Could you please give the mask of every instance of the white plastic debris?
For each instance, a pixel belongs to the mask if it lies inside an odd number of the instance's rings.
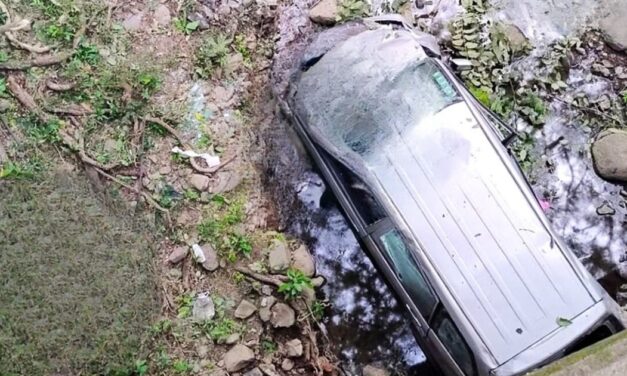
[[[202,248],[197,244],[193,244],[192,247],[194,258],[197,262],[202,264],[206,261],[206,257]]]
[[[214,167],[220,165],[220,160],[219,156],[215,156],[205,153],[198,153],[192,150],[183,150],[178,147],[174,147],[171,152],[191,158],[203,158],[206,162],[209,167]]]

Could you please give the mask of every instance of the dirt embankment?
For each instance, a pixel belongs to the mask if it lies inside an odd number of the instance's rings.
[[[81,338],[88,363],[38,351],[54,328],[28,321],[32,318],[10,315],[1,318],[24,332],[3,332],[1,368],[9,374],[83,372],[121,375],[170,374],[226,375],[321,374],[335,369],[332,355],[327,353],[316,323],[325,310],[325,303],[317,300],[314,288],[325,282],[315,275],[315,264],[307,248],[277,231],[277,211],[260,175],[267,150],[261,135],[270,126],[275,113],[268,80],[276,33],[275,22],[282,8],[276,1],[239,2],[201,1],[121,1],[41,0],[26,2],[4,0],[4,37],[0,57],[2,122],[0,128],[0,183],[9,191],[19,185],[31,191],[39,184],[49,184],[52,192],[61,190],[50,176],[62,163],[71,179],[89,179],[94,196],[105,197],[97,203],[105,208],[112,200],[124,205],[123,211],[153,237],[151,257],[133,261],[135,270],[152,282],[133,291],[125,285],[110,296],[100,284],[108,275],[119,283],[133,280],[97,267],[84,269],[84,288],[104,289],[101,296],[83,296],[79,286],[67,286],[68,299],[56,298],[60,311],[50,312],[49,322],[67,322],[61,311],[73,311],[77,321],[86,322],[91,309],[111,313],[126,310],[135,319],[115,321],[123,329],[135,324],[148,329],[132,332],[136,341],[120,344],[114,356],[103,355],[107,350],[96,337]],[[33,247],[16,238],[16,244],[26,260],[38,260],[42,252],[52,255],[61,252],[62,242],[46,243],[44,233],[33,233]],[[77,237],[75,246],[106,241],[88,236],[98,225],[90,218],[99,214],[86,209],[88,218],[75,217],[74,225],[85,228],[84,237]],[[153,291],[161,307],[155,319],[139,313],[139,305],[125,304]],[[63,279],[62,263],[52,263],[61,268],[24,281],[23,289],[33,289],[54,279]],[[20,310],[23,291],[18,289],[2,299],[7,310]],[[98,266],[101,254],[86,246],[82,255],[90,265]],[[3,280],[17,280],[19,267],[2,272]],[[51,229],[63,219],[51,211]],[[33,347],[19,347],[20,338],[29,338]],[[18,359],[31,359],[38,368],[30,368]],[[32,303],[37,310],[47,303],[45,298]],[[85,207],[81,200],[75,200],[79,214]],[[111,257],[117,257],[120,247],[111,247]],[[69,343],[75,340],[71,331],[65,338]],[[132,242],[125,244],[134,253],[136,247]],[[72,195],[61,195],[61,200],[72,200]],[[104,323],[93,323],[95,331]]]

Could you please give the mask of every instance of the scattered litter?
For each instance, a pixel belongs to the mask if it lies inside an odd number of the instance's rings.
[[[206,257],[202,248],[197,244],[193,244],[192,246],[192,250],[194,255],[194,257],[197,262],[202,264],[203,263],[206,261]]]
[[[205,153],[198,153],[192,150],[188,150],[184,151],[178,147],[174,147],[171,152],[174,153],[191,158],[200,158],[204,159],[207,164],[209,168],[220,165],[220,160],[219,156],[215,156]]]
[[[597,208],[596,211],[599,216],[611,216],[615,214],[616,210],[610,206],[608,202],[604,202],[604,204]]]
[[[551,207],[551,205],[549,201],[548,200],[540,199],[539,202],[541,208],[544,212],[548,212]]]
[[[564,327],[568,326],[572,324],[572,321],[568,319],[562,317],[558,317],[556,320],[556,322],[560,327]]]

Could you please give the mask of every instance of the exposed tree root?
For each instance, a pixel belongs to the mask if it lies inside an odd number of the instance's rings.
[[[76,84],[69,82],[71,83],[62,83],[51,80],[47,80],[46,83],[46,87],[51,90],[53,91],[60,92],[68,91],[72,89],[76,86]]]
[[[12,32],[15,28],[15,26],[3,31],[3,32],[11,44],[16,47],[26,50],[30,52],[40,54],[49,52],[51,49],[51,47],[45,46],[37,46],[28,44],[20,41]],[[0,0],[0,8],[5,15],[6,19],[5,27],[8,24],[12,24],[11,15],[7,7],[4,2]],[[18,30],[24,29],[30,27],[30,21],[26,20],[20,20],[17,24],[21,23],[17,29]],[[26,25],[24,21],[26,21]]]
[[[16,76],[10,73],[7,77],[7,87],[11,94],[28,110],[38,116],[41,121],[46,122],[50,120],[50,116],[40,109],[32,97],[19,83]]]
[[[287,279],[285,276],[278,275],[274,276],[270,276],[258,273],[252,272],[249,268],[236,266],[234,269],[239,272],[246,276],[256,280],[260,282],[276,286],[277,287],[281,286]]]
[[[54,65],[59,64],[65,61],[70,58],[74,53],[65,52],[51,55],[38,56],[28,61],[13,61],[2,63],[0,63],[0,70],[26,70],[33,67],[42,67]]]
[[[72,105],[61,107],[52,108],[51,106],[46,109],[47,112],[62,115],[79,116],[86,116],[92,114],[93,110],[77,104],[72,104]]]
[[[137,193],[141,194],[148,203],[156,209],[166,214],[169,222],[170,220],[170,215],[169,210],[162,207],[147,193],[143,191],[139,191],[134,187],[107,173],[99,168],[95,168],[96,171],[103,176],[109,179],[125,188]]]

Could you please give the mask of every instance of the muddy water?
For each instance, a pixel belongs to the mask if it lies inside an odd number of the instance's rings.
[[[283,218],[289,218],[286,228],[293,234],[307,241],[316,257],[318,270],[329,281],[322,290],[330,303],[324,323],[329,339],[349,375],[358,375],[364,365],[377,362],[400,374],[417,375],[433,375],[425,366],[423,353],[413,339],[405,314],[357,241],[334,200],[324,193],[325,188],[285,120],[277,120],[267,137],[273,143],[267,164],[268,175],[275,186]],[[551,114],[545,127],[533,135],[536,141],[535,156],[540,162],[534,172],[536,194],[551,203],[547,215],[558,232],[597,278],[615,277],[609,285],[611,291],[624,280],[619,276],[627,247],[626,209],[619,194],[621,187],[605,182],[594,173],[589,152],[589,141],[594,134],[579,123],[580,115],[557,101],[551,104]],[[497,8],[489,17],[514,22],[526,33],[537,48],[535,55],[549,42],[573,33],[587,23],[593,23],[600,9],[595,0],[495,0]],[[285,88],[289,70],[295,67],[296,58],[317,29],[307,19],[306,12],[312,0],[297,0],[285,6],[278,22],[281,33],[273,69],[275,91],[280,92]],[[592,97],[605,91],[603,81],[589,82],[583,80],[589,70],[584,63],[580,71],[574,69],[568,81],[567,96],[582,91]],[[612,216],[599,216],[596,209],[604,204],[610,205],[617,213]]]

